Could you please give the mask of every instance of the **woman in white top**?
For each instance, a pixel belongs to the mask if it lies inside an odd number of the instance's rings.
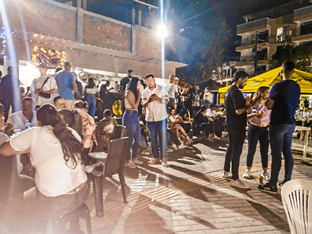
[[[130,157],[130,153],[125,164],[126,167],[132,168],[136,168],[136,164],[142,166],[143,162],[137,159],[137,151],[139,144],[141,132],[140,130],[140,126],[138,118],[139,116],[138,109],[141,99],[141,84],[138,77],[133,77],[127,85],[125,91],[125,95],[124,102],[126,111],[124,113],[122,119],[122,123],[127,127],[127,131],[129,138],[130,144],[132,147],[132,160]]]
[[[81,142],[81,138],[74,130],[66,127],[59,116],[55,107],[50,104],[43,104],[37,111],[37,117],[38,127],[31,128],[19,134],[0,146],[0,154],[4,156],[9,156],[22,153],[30,153],[30,161],[36,170],[35,179],[36,186],[27,191],[20,197],[12,198],[5,207],[0,207],[0,220],[4,222],[10,229],[14,227],[14,233],[21,231],[25,233],[34,233],[29,228],[34,226],[34,224],[44,224],[46,219],[57,217],[74,210],[85,202],[89,194],[89,187],[87,183],[87,177],[81,162],[82,147]]]

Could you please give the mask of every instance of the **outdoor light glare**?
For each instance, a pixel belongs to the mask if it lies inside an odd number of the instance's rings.
[[[166,38],[168,35],[168,31],[165,25],[163,24],[162,24],[158,27],[157,32],[158,36],[161,38]]]

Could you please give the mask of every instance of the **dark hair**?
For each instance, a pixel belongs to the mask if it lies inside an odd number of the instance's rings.
[[[33,105],[34,104],[35,104],[34,98],[33,100],[31,97],[25,97],[22,99],[22,103],[26,101],[31,101]]]
[[[146,79],[150,77],[154,78],[154,75],[150,73],[146,75],[145,78]]]
[[[83,134],[83,127],[81,115],[75,110],[72,111],[67,109],[62,109],[58,111],[58,113],[61,117],[65,124],[68,124],[68,126],[76,131],[80,136],[83,140],[84,135]]]
[[[245,79],[247,76],[248,78],[248,73],[247,73],[244,71],[239,71],[235,73],[233,79],[234,77],[234,81],[238,81],[240,78]]]
[[[73,166],[72,168],[76,167],[78,162],[77,157],[80,161],[82,152],[82,145],[73,134],[66,126],[63,122],[58,114],[56,109],[53,105],[49,104],[44,104],[38,108],[37,113],[37,118],[40,122],[42,126],[47,126],[49,125],[53,127],[53,133],[60,143],[61,144],[65,162],[68,167],[70,167],[67,163],[71,162]]]
[[[56,103],[58,100],[63,99],[61,96],[57,96],[53,98],[53,103]]]
[[[76,102],[75,101],[74,107],[81,109],[88,109],[88,103],[85,101],[80,100]]]
[[[12,66],[9,66],[7,69],[8,73],[13,73],[13,69],[14,70]]]
[[[96,87],[94,80],[94,78],[90,77],[89,77],[87,81],[86,89],[87,88],[94,88],[95,85]]]
[[[55,73],[57,73],[63,70],[62,68],[56,68]]]
[[[130,73],[134,71],[132,69],[128,69],[127,73]]]
[[[218,107],[213,103],[211,103],[209,106],[209,108],[211,108]]]
[[[103,111],[103,115],[106,116],[111,116],[112,115],[112,111],[110,109],[106,109]]]
[[[138,77],[132,77],[131,81],[126,85],[126,87],[125,91],[131,91],[135,96],[136,101],[138,97],[137,83],[138,85],[139,79]]]
[[[207,108],[205,105],[204,106],[203,104],[200,108],[200,112],[202,112],[208,109]]]
[[[110,81],[107,80],[106,83],[106,85],[110,85]]]
[[[293,71],[295,67],[295,63],[291,61],[285,61],[287,62],[283,63],[284,71],[285,73],[289,73]]]

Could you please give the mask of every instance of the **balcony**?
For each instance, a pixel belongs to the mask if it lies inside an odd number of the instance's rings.
[[[241,67],[253,66],[254,64],[255,59],[252,57],[241,57],[240,60],[240,62],[237,62],[235,65],[236,68]],[[267,54],[262,53],[260,52],[258,56],[259,56],[259,59],[257,64],[259,65],[257,66],[261,65],[265,65],[269,63],[269,61],[267,59]]]
[[[243,24],[237,25],[237,35],[240,35],[246,33],[253,33],[260,30],[266,30],[264,29],[270,30],[272,25],[271,20],[270,18],[265,18],[261,19],[249,22]]]
[[[312,19],[312,5],[309,6],[295,10],[294,11],[294,22],[302,22],[307,20]]]

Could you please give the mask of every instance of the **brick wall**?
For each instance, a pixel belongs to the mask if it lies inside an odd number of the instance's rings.
[[[83,41],[85,44],[96,45],[107,48],[118,50],[126,51],[130,52],[131,34],[131,28],[111,22],[107,21],[103,19],[88,15],[84,13],[83,28]]]
[[[53,36],[70,40],[75,40],[75,32],[76,28],[75,24],[76,18],[76,12],[72,10],[59,7],[55,5],[36,0],[24,0],[20,1],[12,0],[10,1],[4,1],[9,23],[11,30],[16,29],[22,29],[21,21],[18,12],[18,6],[20,8],[26,28],[25,29],[29,32],[35,32],[47,35]],[[0,25],[3,25],[1,17],[0,19]]]
[[[157,37],[156,32],[150,29],[141,27],[142,26],[135,25],[135,30],[136,50],[136,54],[144,55],[147,56],[160,59],[161,57],[161,46],[160,39]]]

